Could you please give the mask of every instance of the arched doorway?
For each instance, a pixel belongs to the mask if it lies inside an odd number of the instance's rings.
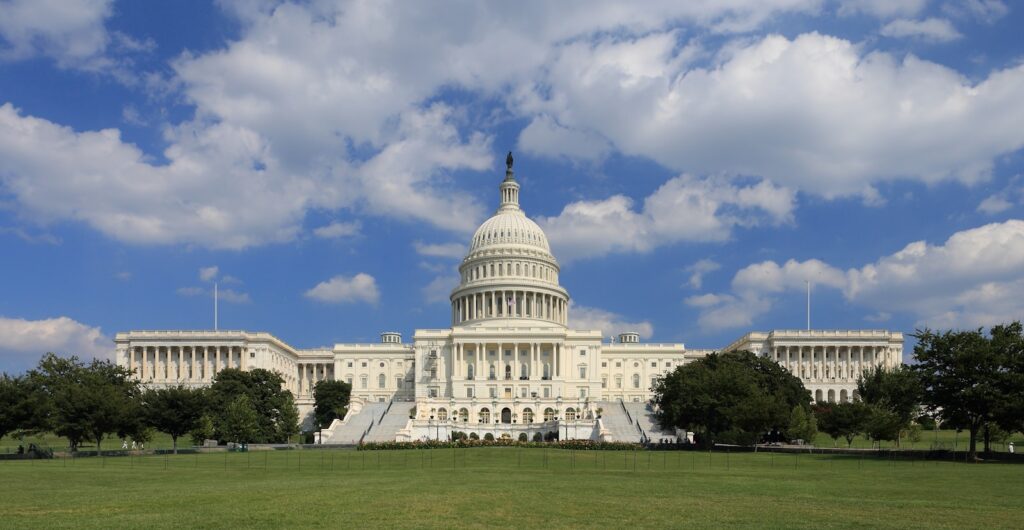
[[[512,420],[512,414],[510,409],[506,407],[501,410],[501,423],[510,424]]]

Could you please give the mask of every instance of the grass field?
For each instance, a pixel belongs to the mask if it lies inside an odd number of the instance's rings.
[[[1024,522],[1024,465],[879,460],[848,456],[622,451],[580,451],[504,448],[403,451],[306,450],[166,456],[60,459],[45,461],[0,461],[0,517],[4,527],[274,527],[319,526],[356,528],[445,526],[474,527],[720,527],[724,526],[835,527],[1022,528]]]

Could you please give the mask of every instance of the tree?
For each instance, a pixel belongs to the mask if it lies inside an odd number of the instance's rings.
[[[843,403],[829,403],[815,407],[815,415],[818,421],[818,426],[821,431],[826,433],[835,440],[843,437],[851,448],[854,438],[865,431],[865,424],[870,413],[866,405],[861,402],[845,402]]]
[[[895,368],[876,367],[869,370],[858,379],[857,385],[859,398],[871,408],[871,425],[876,427],[874,439],[879,440],[895,439],[899,447],[900,433],[909,428],[911,422],[918,414],[921,405],[922,387],[918,373],[912,367],[901,365]]]
[[[299,433],[299,419],[298,410],[295,404],[294,399],[290,391],[286,391],[283,397],[281,408],[278,415],[277,432],[277,439],[282,440],[286,443],[290,443],[290,437]]]
[[[988,424],[997,423],[1010,429],[1018,429],[1024,409],[1021,397],[1024,393],[1024,381],[1019,371],[1024,365],[1024,337],[1020,322],[992,327],[988,338],[981,330],[933,332],[927,329],[914,334],[918,341],[914,349],[914,356],[918,363],[916,369],[921,378],[928,408],[941,416],[946,424],[968,429],[969,434],[968,458],[977,460],[977,440],[979,432]]]
[[[283,389],[284,379],[278,373],[262,369],[254,369],[250,371],[244,371],[237,369],[224,369],[217,374],[213,383],[208,390],[208,400],[216,431],[215,436],[222,440],[227,439],[220,427],[224,423],[223,418],[228,406],[240,395],[246,395],[257,414],[257,431],[250,441],[257,442],[283,442],[293,433],[287,434],[280,427],[289,421],[281,415],[290,413],[290,406],[294,407],[294,399],[290,392]]]
[[[238,443],[254,441],[260,434],[260,418],[249,396],[243,393],[237,396],[225,409],[221,418],[221,423],[217,427],[226,441]]]
[[[795,405],[791,412],[787,433],[790,439],[799,439],[807,443],[813,444],[813,441],[818,432],[816,419],[814,413],[799,405]]]
[[[334,419],[343,419],[347,411],[351,393],[351,385],[344,381],[334,380],[323,380],[316,383],[314,387],[314,422],[318,430],[328,428]]]
[[[700,360],[680,367],[655,383],[654,389],[658,423],[664,427],[676,427],[696,431],[704,444],[719,442],[745,444],[755,444],[762,434],[774,428],[788,427],[793,408],[799,406],[806,412],[810,410],[810,395],[799,380],[775,362],[748,352],[712,353]]]
[[[206,409],[205,397],[203,391],[182,386],[149,390],[144,393],[142,399],[144,410],[145,423],[162,432],[169,434],[172,438],[173,452],[177,455],[177,442],[179,437],[184,435],[195,429]]]
[[[37,403],[31,385],[26,377],[11,377],[5,373],[0,375],[0,439],[11,433],[24,431],[31,424],[36,413]]]
[[[39,417],[32,423],[41,430],[45,426],[57,434],[68,438],[72,450],[76,449],[82,440],[89,439],[96,441],[96,450],[99,455],[103,438],[108,434],[133,430],[138,422],[138,412],[139,386],[128,370],[106,361],[95,360],[85,366],[77,357],[61,358],[48,353],[41,360],[37,369],[30,372],[28,376],[42,396]]]
[[[211,439],[215,434],[215,428],[213,418],[208,414],[203,414],[199,419],[193,429],[189,433],[193,445],[198,446],[202,446],[207,439]]]

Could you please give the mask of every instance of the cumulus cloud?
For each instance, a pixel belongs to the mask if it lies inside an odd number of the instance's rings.
[[[841,16],[860,14],[870,15],[879,18],[889,18],[897,16],[912,16],[918,14],[927,6],[928,0],[841,0],[838,12]]]
[[[459,285],[460,280],[459,275],[455,273],[438,275],[430,281],[422,290],[423,297],[429,303],[448,303],[450,300],[450,295],[452,290]]]
[[[903,19],[893,20],[881,28],[880,34],[887,37],[896,38],[911,38],[934,42],[947,42],[959,39],[961,35],[949,20],[934,17],[921,20]]]
[[[641,208],[634,207],[633,200],[620,194],[603,200],[574,202],[567,205],[558,216],[538,218],[538,222],[545,231],[558,258],[566,262],[576,259],[603,255],[615,252],[646,252],[658,246],[681,241],[722,241],[728,239],[734,226],[747,227],[767,223],[778,225],[791,221],[795,200],[793,192],[765,181],[744,186],[713,178],[698,178],[688,175],[682,175],[667,182],[645,199]]]
[[[466,255],[467,249],[465,245],[458,243],[430,244],[424,243],[420,241],[415,241],[413,245],[417,253],[423,256],[435,257],[453,259],[461,259]]]
[[[86,325],[64,316],[46,319],[32,320],[16,318],[0,317],[0,365],[18,371],[30,368],[44,353],[51,352],[61,355],[76,355],[84,359],[111,359],[114,347],[112,340],[103,334],[100,328]]]
[[[601,330],[602,336],[607,337],[613,336],[623,332],[637,332],[642,338],[649,339],[653,334],[653,325],[647,320],[631,322],[621,315],[606,310],[579,305],[570,302],[569,313],[569,327],[573,329],[588,330]]]
[[[112,13],[113,0],[4,0],[0,5],[0,59],[21,59],[37,55],[53,57],[61,66],[71,66],[94,60],[104,52],[109,39],[104,25],[105,21]]]
[[[305,292],[305,296],[311,299],[327,303],[347,303],[360,301],[375,304],[379,301],[379,291],[374,277],[365,273],[359,273],[354,276],[348,277],[340,275],[318,284],[314,287]]]
[[[219,272],[219,267],[215,266],[211,266],[209,267],[204,267],[199,269],[199,277],[201,281],[208,282],[214,280],[218,276]]]
[[[700,174],[751,175],[767,178],[780,186],[828,198],[847,196],[875,197],[877,184],[901,179],[929,183],[951,180],[971,184],[988,178],[995,158],[1024,147],[1024,106],[1019,103],[1024,89],[1024,66],[1012,65],[975,82],[946,67],[914,56],[867,50],[849,41],[812,32],[790,39],[777,35],[737,42],[722,49],[707,66],[692,67],[680,59],[679,39],[657,32],[632,39],[618,37],[571,43],[556,49],[542,82],[519,96],[517,110],[526,115],[545,114],[563,127],[599,135],[624,154],[648,157],[667,167]]]
[[[757,317],[771,310],[775,295],[803,288],[807,279],[814,285],[839,290],[848,302],[877,311],[867,320],[878,321],[888,319],[893,312],[904,312],[913,316],[919,325],[938,327],[966,327],[983,326],[1024,318],[1024,300],[1019,295],[1024,287],[1024,221],[1016,219],[953,233],[941,246],[921,241],[910,243],[901,250],[864,266],[843,271],[818,260],[797,261],[791,260],[782,265],[769,261],[751,265],[737,272],[732,281],[731,293],[709,294],[687,298],[687,304],[700,309],[699,323],[703,328],[712,329],[749,326]]]
[[[711,259],[702,259],[689,266],[684,270],[691,273],[687,285],[694,289],[701,289],[703,281],[703,276],[708,273],[718,270],[720,268],[720,264]]]
[[[358,221],[354,222],[336,222],[313,229],[314,236],[325,239],[334,239],[354,236],[359,234],[361,229],[361,225]]]

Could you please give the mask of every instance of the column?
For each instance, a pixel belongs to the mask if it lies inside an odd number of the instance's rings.
[[[128,359],[128,366],[129,370],[134,374],[136,369],[135,354],[135,348],[131,346],[127,347]]]
[[[240,366],[241,370],[246,371],[247,367],[248,361],[247,362],[248,354],[247,347],[240,347]]]
[[[554,375],[556,377],[561,377],[561,363],[562,357],[561,344],[556,343],[554,346],[554,354],[555,358]]]
[[[200,380],[207,381],[209,380],[209,366],[208,368],[209,359],[208,346],[200,346],[202,353],[202,368],[200,376]]]

